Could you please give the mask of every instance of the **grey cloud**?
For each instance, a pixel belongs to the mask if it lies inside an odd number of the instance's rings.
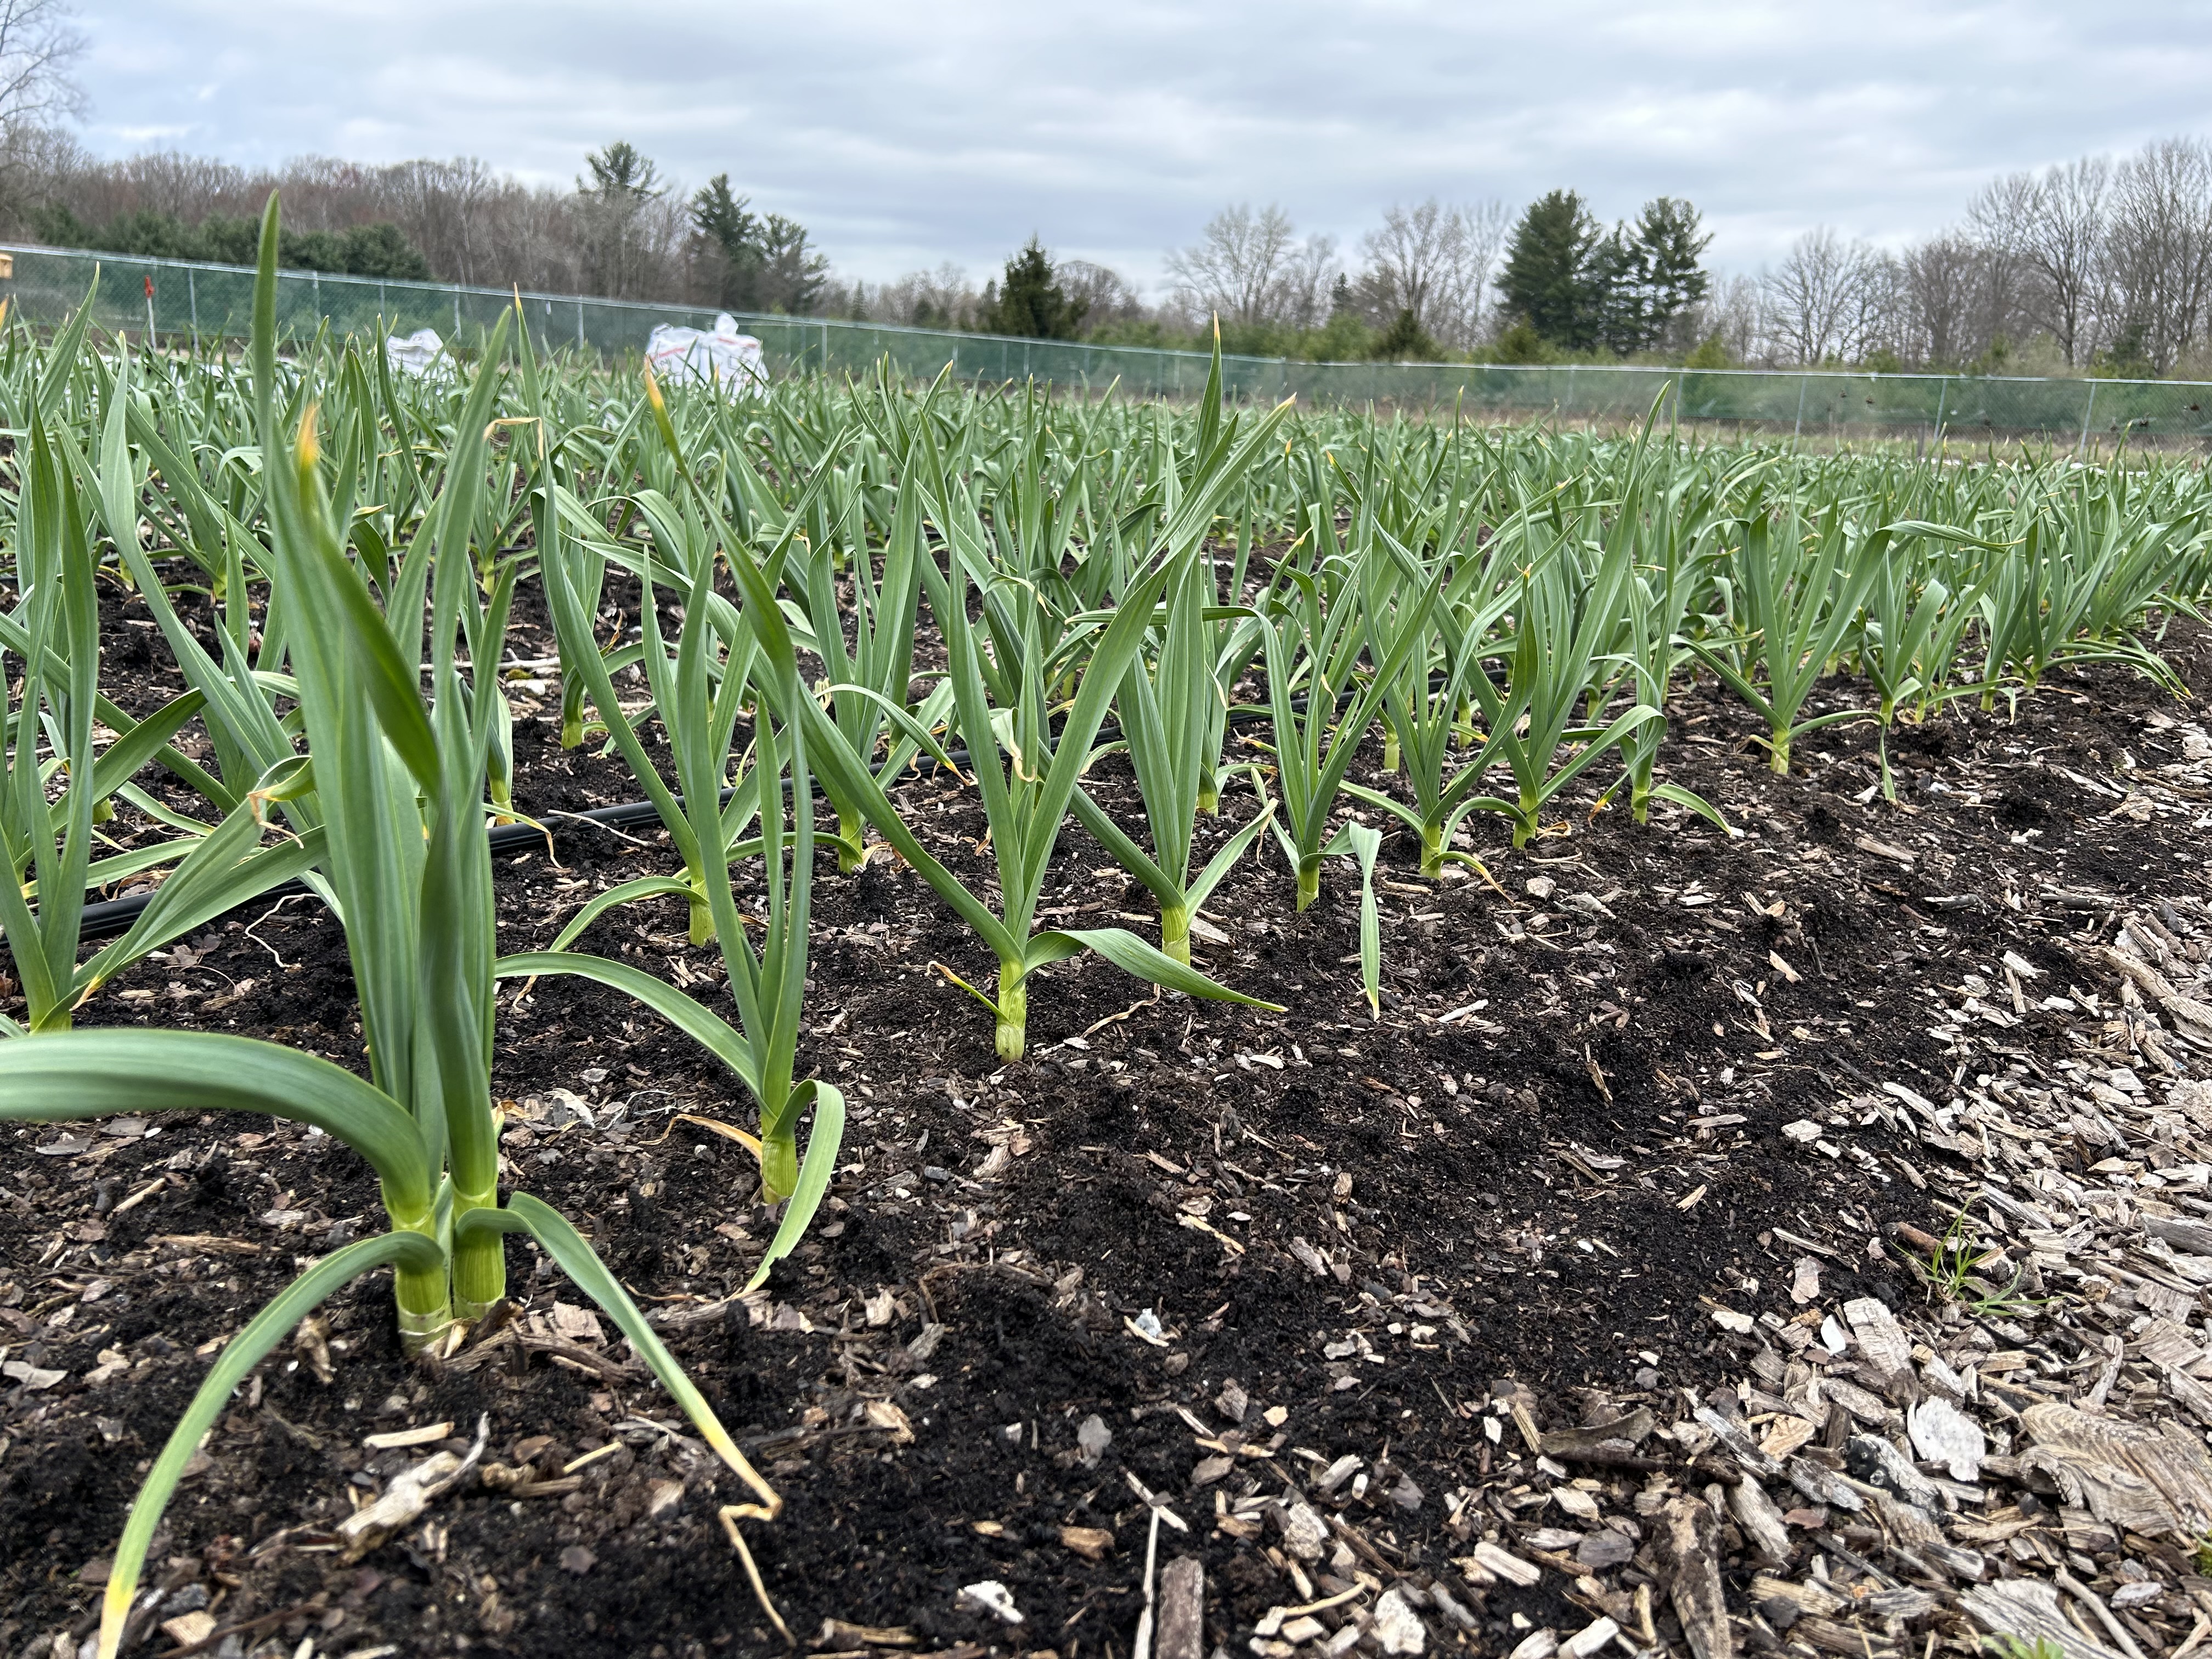
[[[1990,175],[2204,125],[2203,88],[2212,84],[2212,3],[2153,0],[2120,13],[2052,0],[1990,6],[1884,1],[1844,7],[1697,0],[1658,9],[1577,0],[1536,8],[1381,0],[1042,8],[1001,0],[926,8],[877,1],[809,9],[684,5],[464,7],[414,0],[274,8],[234,0],[112,0],[91,18],[89,144],[111,154],[167,144],[252,162],[313,151],[375,161],[469,153],[530,176],[566,182],[591,147],[626,136],[688,182],[725,169],[763,205],[799,216],[845,272],[878,281],[946,258],[981,271],[1030,234],[1156,284],[1164,257],[1226,200],[1280,201],[1302,228],[1355,238],[1390,200],[1498,197],[1517,204],[1557,185],[1577,187],[1609,218],[1662,191],[1695,199],[1715,229],[1717,264],[1756,266],[1815,222],[1888,242],[1939,228]]]

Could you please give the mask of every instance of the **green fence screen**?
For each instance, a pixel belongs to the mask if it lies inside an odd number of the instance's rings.
[[[1478,416],[1640,420],[1663,384],[1673,386],[1662,417],[1838,437],[1947,434],[1955,439],[2037,434],[2082,446],[2125,441],[2172,446],[2212,441],[2212,383],[1752,370],[1700,371],[1617,366],[1516,367],[1468,364],[1320,363],[1231,356],[1224,363],[1231,395],[1257,402],[1296,396],[1304,404],[1465,410]],[[761,340],[771,374],[860,374],[886,357],[901,374],[927,379],[950,365],[957,379],[984,382],[1033,380],[1097,392],[1114,383],[1133,396],[1194,396],[1204,386],[1208,359],[1193,352],[1001,337],[818,319],[736,313],[744,329]],[[53,322],[80,303],[100,270],[95,319],[109,329],[170,336],[240,337],[249,329],[253,272],[243,268],[0,243],[13,257],[12,303],[32,321]],[[286,270],[280,278],[279,325],[289,331],[405,334],[427,326],[465,344],[516,300],[510,291]],[[641,356],[649,331],[659,323],[711,328],[712,308],[522,293],[521,307],[542,346],[611,356]]]

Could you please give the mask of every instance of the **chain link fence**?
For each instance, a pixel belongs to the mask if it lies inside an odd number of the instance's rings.
[[[1295,397],[1304,405],[1462,410],[1477,416],[1640,422],[1663,386],[1670,388],[1661,418],[1831,439],[2034,436],[2087,450],[2123,443],[2174,447],[2212,445],[2212,383],[1758,370],[1705,371],[1633,367],[1308,362],[1229,356],[1223,374],[1231,396],[1255,403]],[[967,334],[820,319],[733,313],[762,343],[771,374],[864,374],[882,360],[908,378],[929,379],[949,366],[957,380],[987,383],[1034,380],[1097,394],[1115,383],[1125,395],[1196,396],[1206,384],[1208,359],[1201,353]],[[297,336],[328,325],[337,335],[404,334],[428,326],[465,352],[518,301],[539,345],[618,361],[641,357],[648,332],[660,323],[711,329],[714,309],[286,270],[278,282],[279,329]],[[215,338],[240,337],[249,330],[254,274],[246,268],[0,244],[14,258],[11,302],[30,321],[54,324],[81,302],[100,271],[95,319],[111,331]]]

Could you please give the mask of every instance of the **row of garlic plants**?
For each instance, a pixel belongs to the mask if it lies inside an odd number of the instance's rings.
[[[111,1582],[102,1643],[113,1651],[162,1503],[228,1392],[310,1307],[348,1279],[389,1265],[406,1344],[447,1344],[504,1295],[504,1234],[526,1231],[617,1322],[753,1494],[731,1522],[779,1505],[584,1240],[547,1204],[500,1188],[491,1073],[501,979],[570,974],[619,989],[702,1043],[754,1101],[763,1195],[786,1206],[761,1272],[799,1237],[826,1190],[845,1121],[842,1098],[799,1064],[814,881],[889,848],[969,927],[987,973],[943,971],[991,1016],[999,1055],[1020,1060],[1042,971],[1083,954],[1192,998],[1254,1002],[1192,963],[1193,924],[1228,874],[1272,848],[1299,910],[1336,859],[1360,882],[1364,988],[1377,1001],[1376,823],[1401,826],[1425,876],[1476,860],[1468,820],[1491,812],[1525,846],[1579,780],[1645,822],[1655,803],[1726,826],[1719,810],[1662,775],[1670,701],[1708,674],[1753,710],[1776,771],[1822,726],[1927,721],[1959,699],[2015,700],[2062,662],[2118,662],[2178,688],[2155,639],[2212,581],[2212,525],[2203,470],[2179,463],[2093,469],[2030,453],[1951,465],[1682,440],[1228,407],[1213,385],[1194,407],[1047,396],[1039,388],[805,380],[742,398],[613,382],[501,325],[463,374],[410,380],[350,341],[276,348],[271,204],[256,336],[242,359],[130,356],[69,329],[0,340],[1,501],[11,555],[0,914],[25,1018],[1,1016],[0,1118],[49,1121],[158,1108],[258,1110],[320,1126],[376,1167],[392,1229],[319,1261],[226,1346],[134,1507]],[[562,740],[618,754],[665,827],[678,866],[598,895],[544,951],[498,954],[486,826],[518,815],[506,678],[510,606],[525,582],[538,584],[560,654]],[[277,884],[300,879],[341,918],[361,1000],[368,1079],[274,1044],[202,1032],[70,1029],[70,1013],[128,965]],[[617,906],[676,896],[726,962],[724,1006],[579,944]],[[1155,933],[1040,927],[1040,903],[1074,836],[1100,848],[1155,900]],[[188,690],[135,720],[100,690],[100,585],[146,605]],[[917,765],[972,787],[988,822],[988,867],[953,854],[896,797]],[[87,898],[128,879],[155,885],[127,934],[87,957],[81,927]],[[105,830],[119,804],[175,834],[124,848]],[[1139,806],[1122,811],[1102,784],[1106,755],[1126,757]]]

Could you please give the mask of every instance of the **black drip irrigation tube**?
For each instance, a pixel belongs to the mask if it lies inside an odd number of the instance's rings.
[[[150,893],[86,904],[81,914],[79,937],[90,939],[126,933],[151,901]],[[563,820],[617,830],[659,824],[659,809],[650,801],[635,801],[558,816]],[[518,822],[493,826],[489,830],[489,852],[495,857],[542,848],[556,832],[553,824]],[[1234,705],[1225,712],[1230,724],[1263,724],[1270,719],[1268,709],[1259,705]],[[275,885],[248,902],[310,894],[313,890],[297,878]],[[912,777],[931,777],[943,769],[934,757],[922,754],[908,763]],[[1121,739],[1118,726],[1102,726],[1095,741],[1109,744]],[[969,763],[969,752],[963,749],[946,751],[955,768]],[[1349,707],[1354,694],[1348,690],[1339,694],[1336,705],[1340,713]],[[1292,707],[1303,713],[1310,701],[1304,694],[1292,697]],[[1431,690],[1440,688],[1443,678],[1440,673],[1431,674]],[[725,790],[721,798],[725,805],[735,791]],[[818,783],[810,793],[820,795]]]

